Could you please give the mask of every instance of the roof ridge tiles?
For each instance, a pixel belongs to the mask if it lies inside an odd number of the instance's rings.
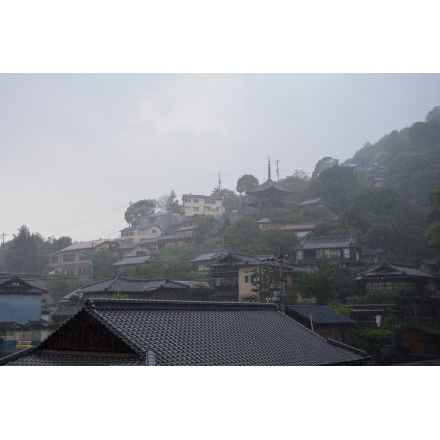
[[[85,300],[85,307],[91,309],[99,310],[100,309],[150,309],[201,310],[233,310],[237,309],[242,310],[277,310],[276,305],[271,303],[250,303],[228,302],[196,301],[157,300],[120,299],[100,299],[95,298]]]

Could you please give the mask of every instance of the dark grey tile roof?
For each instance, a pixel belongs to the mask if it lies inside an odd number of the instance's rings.
[[[7,365],[16,366],[133,366],[144,365],[144,361],[139,357],[108,356],[84,355],[68,355],[48,354],[40,355],[33,350],[30,354],[24,356],[19,353],[9,356],[10,361]],[[3,364],[8,360],[5,358],[0,360]]]
[[[270,179],[267,180],[267,181],[262,184],[258,185],[252,189],[246,191],[247,196],[248,195],[256,195],[262,193],[267,193],[274,194],[279,193],[288,194],[292,191],[290,191],[284,187],[275,182]]]
[[[269,260],[276,257],[273,255],[253,255],[237,253],[229,252],[213,263],[209,264],[209,266],[214,266],[231,265],[231,264],[239,266],[258,265],[260,265]]]
[[[398,276],[405,277],[405,276],[417,278],[424,278],[439,279],[438,276],[414,266],[405,265],[398,263],[387,263],[376,266],[357,277],[356,280],[361,280],[359,279],[366,278],[375,277],[379,275],[384,276]]]
[[[313,237],[307,236],[301,240],[300,244],[294,247],[297,249],[317,249],[330,248],[353,247],[358,247],[355,238],[352,236],[331,236]]]
[[[117,293],[132,292],[143,292],[155,290],[160,288],[171,289],[187,289],[187,286],[177,282],[165,279],[154,279],[150,280],[130,278],[119,276],[117,277],[77,289],[77,292],[81,293],[104,292],[113,292]]]
[[[189,261],[189,262],[193,263],[200,262],[209,261],[213,261],[217,260],[220,256],[225,255],[226,255],[226,253],[218,251],[214,251],[214,252],[205,253],[200,255]]]
[[[102,245],[103,243],[107,243],[107,242],[111,243],[115,242],[114,240],[98,239],[100,240],[96,240],[81,242],[73,243],[73,244],[61,250],[60,252],[68,252],[80,250],[85,249],[95,249]]]
[[[122,259],[119,261],[113,264],[113,266],[135,265],[143,264],[148,262],[152,262],[158,260],[154,257],[149,255],[150,256],[137,256],[129,257]]]
[[[312,318],[313,323],[318,324],[355,324],[355,321],[354,321],[342,314],[338,313],[326,306],[312,305],[286,305],[286,313],[293,317],[296,315],[299,317],[304,318],[308,320]]]
[[[172,301],[98,300],[88,300],[82,312],[92,317],[128,346],[139,358],[129,360],[134,364],[167,366],[165,365],[215,365],[219,366],[262,365],[326,365],[362,363],[366,360],[365,354],[319,336],[277,310],[273,304],[219,303]],[[60,355],[63,359],[59,361],[43,353],[39,354],[37,346],[34,351],[7,364],[10,365],[29,365],[33,362],[38,365],[57,364],[69,365],[77,361],[73,358]],[[56,333],[62,331],[62,327],[40,344],[50,348],[50,338],[56,338]],[[99,360],[93,357],[89,360],[80,359],[84,362],[111,362],[110,358]]]
[[[36,293],[40,294],[47,293],[47,289],[46,289],[43,281],[38,279],[28,279],[25,277],[20,277],[13,275],[0,278],[0,290],[10,292],[14,291],[14,289],[10,289],[15,286],[17,287],[17,293],[25,292],[26,293]]]

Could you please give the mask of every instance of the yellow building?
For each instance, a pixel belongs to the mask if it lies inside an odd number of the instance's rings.
[[[186,194],[182,195],[183,207],[185,216],[204,215],[213,216],[215,217],[224,215],[225,209],[222,204],[223,200],[220,198],[209,196]]]

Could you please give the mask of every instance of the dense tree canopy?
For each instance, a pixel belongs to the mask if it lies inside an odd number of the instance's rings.
[[[5,261],[6,266],[9,271],[15,273],[30,273],[41,274],[47,268],[48,262],[49,245],[45,241],[40,234],[32,234],[26,225],[22,225],[19,229],[17,234],[14,234],[14,238],[9,242],[6,248]]]
[[[319,265],[317,270],[301,274],[299,281],[299,285],[302,296],[306,298],[314,298],[319,305],[328,305],[334,302],[343,302],[355,292],[354,278],[355,274],[349,269],[342,266],[336,262],[323,260]]]
[[[426,218],[429,225],[427,232],[427,234],[429,245],[436,249],[438,251],[440,251],[440,185],[435,191],[430,194],[429,199],[430,205],[430,209],[427,214]]]
[[[336,214],[341,213],[346,207],[354,195],[361,187],[359,182],[354,174],[353,169],[348,167],[336,165],[329,168],[324,169],[320,174],[318,179],[313,181],[314,189],[314,195],[317,197],[322,197],[332,211]]]
[[[172,190],[166,201],[165,207],[167,212],[172,213],[181,213],[182,209],[182,206],[180,205],[178,200],[176,200],[176,195],[174,191],[175,190]]]
[[[258,179],[254,176],[250,174],[245,174],[238,179],[236,188],[237,192],[241,194],[242,193],[250,190],[259,185],[259,183]]]
[[[436,106],[429,112],[428,113],[425,118],[425,122],[438,121],[440,121],[440,106]]]
[[[140,200],[130,205],[125,212],[124,216],[126,221],[131,225],[135,225],[139,224],[140,220],[144,217],[148,216],[150,214],[154,213],[156,206],[156,201],[151,199],[143,199],[145,200]]]
[[[339,160],[328,156],[321,159],[316,163],[314,171],[312,174],[312,179],[314,179],[318,178],[322,171],[326,170],[325,169],[333,167],[339,164]]]
[[[366,248],[375,249],[382,249],[395,258],[405,261],[412,255],[416,258],[423,250],[424,239],[422,230],[420,226],[421,222],[420,214],[401,194],[389,188],[366,188],[355,195],[340,219],[355,231],[360,243]]]

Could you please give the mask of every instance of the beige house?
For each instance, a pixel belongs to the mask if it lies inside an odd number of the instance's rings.
[[[51,266],[55,274],[59,274],[76,277],[77,278],[91,278],[93,269],[92,262],[92,255],[99,250],[110,250],[117,245],[115,241],[111,240],[104,240],[101,239],[97,240],[74,243],[58,252],[57,258],[53,255],[53,260],[50,259],[52,265],[55,261],[57,265],[56,267]]]
[[[183,206],[185,216],[203,215],[220,216],[224,215],[225,209],[223,206],[221,198],[199,195],[185,194],[182,196]]]
[[[142,240],[158,238],[162,236],[162,231],[160,227],[156,225],[152,226],[144,225],[137,225],[124,228],[120,231],[121,235],[120,242],[122,244],[136,244],[142,241]]]
[[[284,265],[274,255],[253,255],[233,253],[224,253],[214,262],[209,265],[211,282],[217,293],[223,300],[240,301],[258,301],[263,302],[282,286],[285,294],[298,294],[296,278],[299,272],[307,271],[303,268]],[[255,275],[261,270],[266,271],[270,279],[270,285],[264,297],[260,297],[260,294],[255,291],[257,286],[253,284]]]

